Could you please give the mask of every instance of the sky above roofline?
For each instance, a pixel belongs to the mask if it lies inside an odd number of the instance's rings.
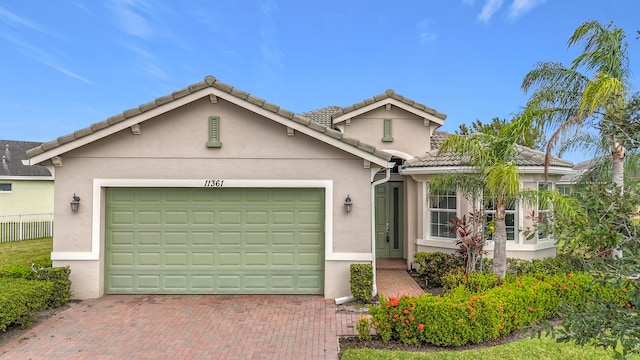
[[[389,89],[448,115],[442,130],[452,132],[461,124],[496,117],[510,119],[525,104],[528,97],[519,89],[523,77],[538,62],[551,60],[566,64],[578,54],[578,49],[566,49],[567,40],[577,26],[586,20],[612,21],[627,32],[634,85],[637,78],[637,64],[640,59],[640,40],[636,39],[640,3],[634,0],[601,1],[597,0],[449,0],[389,2],[370,0],[308,2],[271,0],[253,1],[232,0],[175,2],[171,1],[117,0],[90,2],[63,0],[56,2],[13,2],[0,4],[0,48],[3,66],[0,106],[0,138],[31,141],[49,141],[199,81],[208,75],[296,113],[332,106],[349,106]],[[575,161],[586,159],[590,154],[576,154],[566,158]]]

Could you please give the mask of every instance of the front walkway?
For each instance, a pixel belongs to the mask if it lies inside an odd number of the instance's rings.
[[[377,259],[377,265],[376,278],[378,293],[386,297],[397,296],[408,294],[414,296],[418,296],[424,293],[422,289],[416,282],[407,272],[406,260],[400,259]],[[337,313],[336,316],[339,336],[357,336],[356,324],[363,314],[347,313]]]

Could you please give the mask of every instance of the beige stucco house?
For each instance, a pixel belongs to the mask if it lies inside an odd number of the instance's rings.
[[[29,166],[26,151],[42,144],[38,142],[10,140],[0,140],[0,215],[19,215],[49,213],[53,213],[53,177],[47,168],[43,166]]]
[[[349,264],[375,262],[376,257],[405,258],[409,268],[414,251],[454,249],[450,234],[442,231],[443,211],[462,216],[467,208],[463,197],[454,193],[446,199],[446,208],[429,200],[428,183],[435,174],[462,167],[438,163],[434,150],[442,133],[435,130],[444,124],[446,115],[390,91],[347,107],[329,107],[307,113],[295,114],[208,76],[203,81],[37,147],[28,152],[31,164],[47,165],[55,176],[55,228],[52,258],[55,266],[71,265],[74,297],[93,298],[104,294],[141,293],[176,293],[321,294],[330,299],[349,295]],[[509,245],[507,255],[532,258],[555,254],[553,242],[542,239],[524,240],[520,230],[526,223],[523,209],[514,209],[514,236]],[[535,187],[543,180],[542,154],[529,150],[523,157],[524,187]],[[549,170],[553,177],[570,171],[571,164],[558,159]],[[69,205],[74,193],[81,198],[77,212],[72,212]]]

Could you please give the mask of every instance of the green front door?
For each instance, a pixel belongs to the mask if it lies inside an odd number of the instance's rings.
[[[109,294],[161,293],[254,294],[322,294],[324,281],[324,189],[152,188],[108,188],[106,192],[105,225],[105,292]]]
[[[387,182],[376,187],[375,192],[375,205],[376,257],[382,258],[403,258],[403,253],[404,231],[403,207],[404,209],[403,182]]]

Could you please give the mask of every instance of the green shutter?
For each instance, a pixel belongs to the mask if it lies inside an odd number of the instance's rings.
[[[220,139],[220,118],[217,116],[210,116],[209,119],[209,140],[206,147],[214,148],[218,148],[222,146]]]
[[[385,142],[391,142],[393,141],[392,132],[392,119],[384,119],[383,132],[383,136],[382,141]]]

